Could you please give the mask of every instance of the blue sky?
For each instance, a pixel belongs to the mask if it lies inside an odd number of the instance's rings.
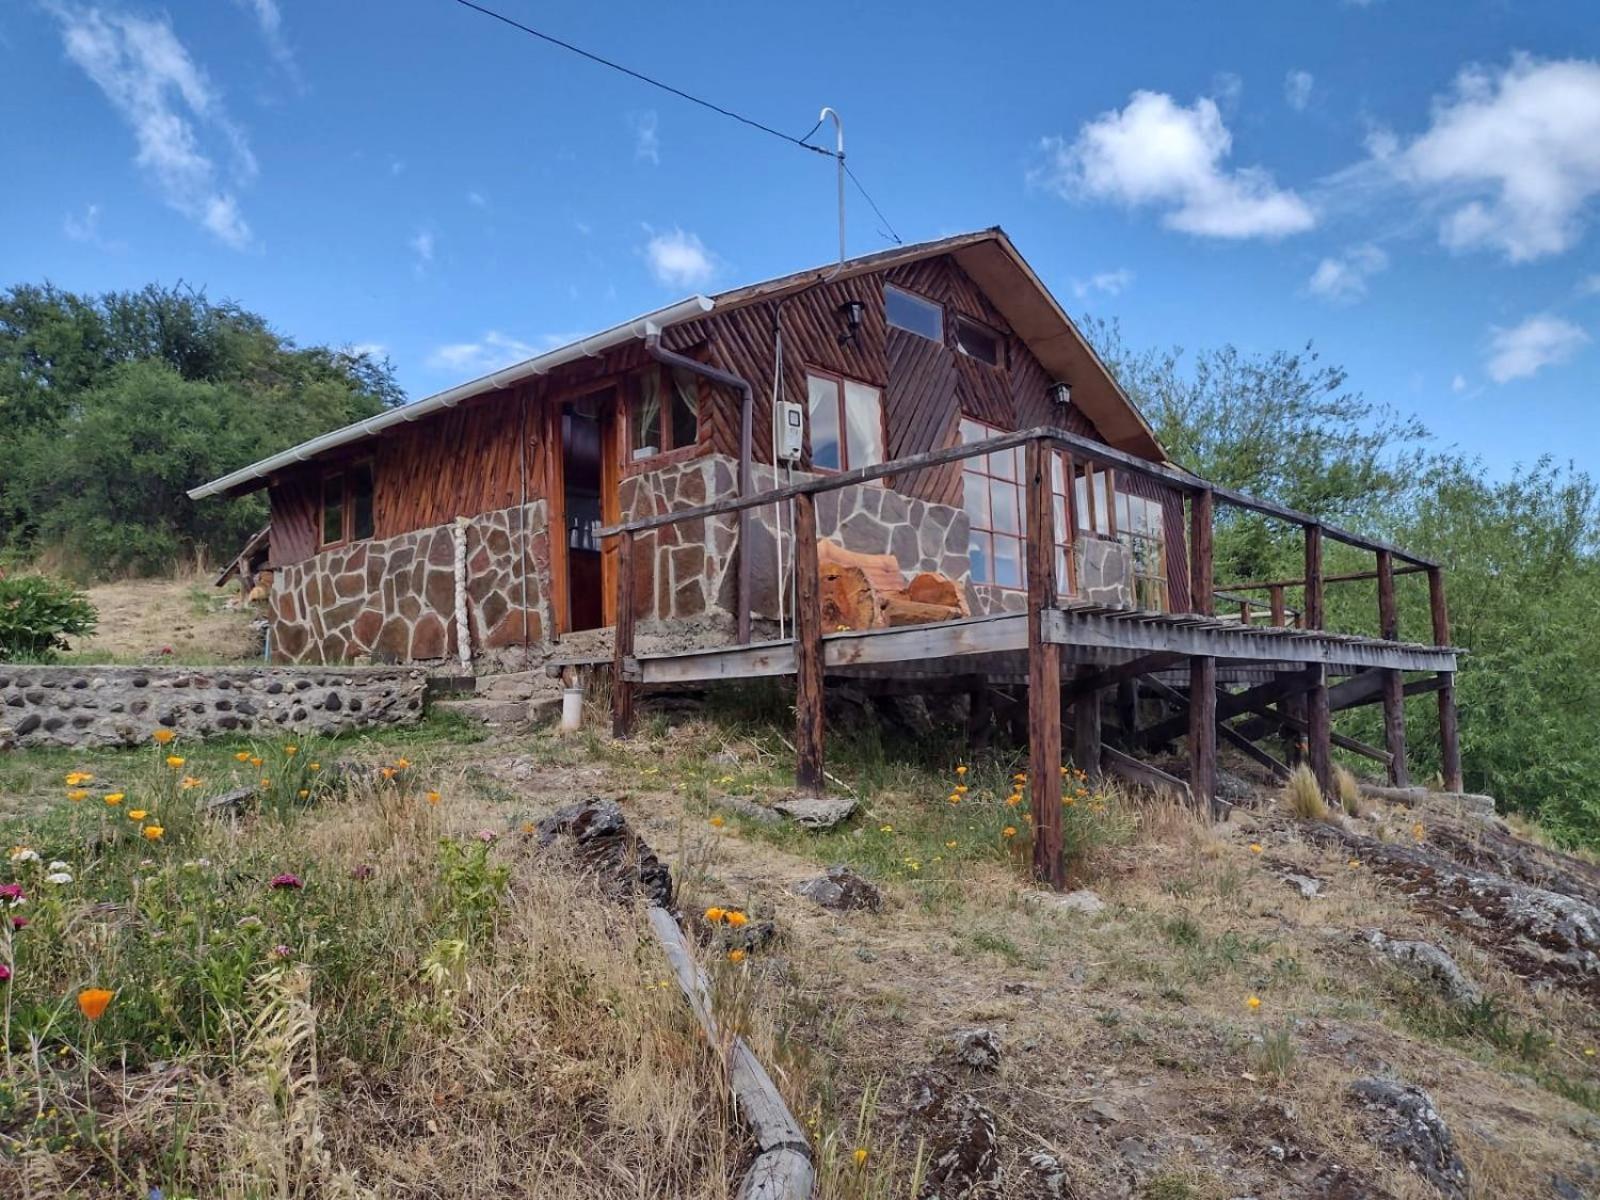
[[[1369,396],[1421,416],[1443,445],[1460,445],[1501,475],[1547,451],[1600,472],[1600,40],[1593,3],[1404,0],[1031,5],[608,5],[491,0],[503,12],[799,136],[826,102],[844,113],[850,162],[905,241],[1001,224],[1071,312],[1118,317],[1131,344],[1294,349],[1310,339]],[[258,311],[299,341],[382,347],[413,397],[673,300],[829,260],[836,248],[832,163],[545,45],[446,0],[334,5],[303,0],[29,1],[0,12],[0,283],[44,280],[86,291],[183,280]],[[876,218],[852,189],[848,237],[852,254],[886,247]]]

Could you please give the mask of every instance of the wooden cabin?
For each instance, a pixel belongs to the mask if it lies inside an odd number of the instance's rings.
[[[191,491],[192,498],[268,490],[271,654],[280,663],[468,663],[480,674],[576,662],[615,664],[618,731],[626,730],[635,685],[793,673],[802,684],[801,783],[820,784],[820,690],[824,673],[1023,682],[1059,753],[1061,701],[1085,714],[1106,688],[1136,677],[1191,697],[1195,721],[1234,740],[1217,710],[1219,681],[1232,715],[1270,713],[1309,732],[1313,762],[1325,777],[1329,675],[1403,722],[1403,671],[1429,672],[1454,739],[1453,673],[1438,565],[1274,505],[1216,488],[1172,465],[1146,421],[1002,230],[990,229],[878,253],[675,304],[441,393],[304,443]],[[1391,610],[1395,570],[1428,570],[1437,590],[1433,646],[1403,644],[1388,611],[1379,640],[1321,630],[1322,536],[1372,550]],[[1210,551],[1213,506],[1231,502],[1306,529],[1307,578],[1270,585],[1270,602],[1243,619],[1216,619]],[[1075,722],[1079,754],[1101,763],[1097,716]],[[1208,797],[1216,732],[1190,739],[1203,754],[1195,790]],[[1403,723],[1378,754],[1404,780]],[[1283,583],[1305,590],[1304,610],[1290,629]],[[1036,755],[1052,753],[1041,726]]]

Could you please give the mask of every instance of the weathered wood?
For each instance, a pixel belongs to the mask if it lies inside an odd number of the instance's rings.
[[[1273,585],[1269,592],[1269,601],[1272,626],[1280,628],[1286,626],[1285,588],[1281,585]]]
[[[1215,614],[1213,548],[1214,526],[1214,500],[1211,491],[1203,490],[1194,494],[1191,500],[1191,529],[1190,534],[1191,566],[1191,610],[1198,615],[1210,616]],[[1204,799],[1209,802],[1209,792]]]
[[[1390,783],[1400,788],[1410,783],[1406,751],[1403,675],[1397,670],[1387,669],[1383,672],[1382,692],[1385,745],[1390,756],[1388,771]],[[1379,550],[1376,557],[1376,567],[1380,637],[1390,641],[1398,641],[1400,633],[1399,613],[1395,584],[1395,571],[1392,554],[1385,550]]]
[[[1116,776],[1131,784],[1158,792],[1168,792],[1184,803],[1192,805],[1194,801],[1193,794],[1187,783],[1153,766],[1109,746],[1104,746],[1101,752],[1100,765],[1105,772]]]
[[[914,576],[905,588],[905,596],[912,601],[959,610],[959,615],[963,617],[971,614],[967,611],[965,594],[957,582],[943,575],[931,572],[921,572]]]
[[[1251,706],[1249,711],[1260,715],[1260,721],[1253,721],[1237,728],[1236,732],[1242,737],[1252,740],[1265,736],[1277,727],[1289,733],[1296,742],[1309,737],[1309,725],[1307,719],[1297,713],[1291,705],[1291,701],[1302,700],[1301,696],[1284,698],[1277,711],[1265,704]],[[1365,756],[1388,766],[1390,762],[1389,752],[1334,730],[1330,730],[1329,737],[1331,744]]]
[[[1322,577],[1323,553],[1323,527],[1316,524],[1307,524],[1305,528],[1305,600],[1302,618],[1302,627],[1309,630],[1322,630],[1325,622],[1324,595],[1324,581]]]
[[[1096,673],[1093,668],[1079,668],[1073,700],[1074,763],[1093,779],[1098,778],[1102,756],[1102,690],[1089,682]]]
[[[1216,721],[1215,727],[1218,737],[1228,742],[1242,753],[1280,778],[1286,778],[1289,773],[1288,767],[1223,721]],[[1157,680],[1151,680],[1149,685],[1157,694],[1187,707],[1188,699],[1175,689]],[[1228,694],[1224,691],[1219,694],[1225,698]]]
[[[634,652],[635,605],[634,592],[634,534],[624,531],[617,536],[616,605],[614,636],[612,688],[613,737],[626,738],[632,735],[635,716],[635,684],[628,676],[627,665]]]
[[[1302,578],[1269,579],[1225,584],[1226,589],[1236,591],[1270,590],[1276,588],[1301,587],[1306,581]],[[1372,570],[1323,575],[1324,584],[1373,580],[1378,578],[1378,571]],[[1428,569],[1425,565],[1409,562],[1404,565],[1394,567],[1393,572],[1395,576],[1423,572]],[[1394,555],[1392,548],[1378,547],[1375,553]]]
[[[878,625],[891,628],[943,622],[962,618],[962,613],[958,607],[946,605],[920,602],[899,594],[881,597],[878,603]]]
[[[1214,714],[1216,720],[1223,721],[1290,695],[1298,694],[1311,685],[1304,675],[1296,674],[1259,684],[1242,692],[1224,694],[1217,702]],[[1140,731],[1139,739],[1145,746],[1155,746],[1173,740],[1187,731],[1189,720],[1186,712],[1159,722]]]
[[[1060,654],[1044,641],[1044,615],[1055,604],[1055,590],[1052,482],[1047,442],[1029,442],[1026,453],[1027,559],[1029,683],[1029,778],[1033,819],[1035,876],[1057,890],[1065,885],[1061,791],[1061,761]]]
[[[831,631],[868,629],[875,626],[877,608],[874,590],[864,571],[858,567],[838,564],[825,564],[820,567],[819,597],[822,627]]]
[[[1454,681],[1454,674],[1441,675],[1442,681],[1437,693],[1441,750],[1441,770],[1447,790],[1463,791],[1463,783]],[[1452,636],[1442,568],[1433,567],[1428,572],[1430,611],[1435,644],[1448,647]]]
[[[823,745],[824,735],[823,661],[815,503],[810,494],[796,496],[793,507],[794,532],[793,536],[796,597],[794,652],[797,768],[796,773],[797,788],[803,793],[821,794],[825,790]]]
[[[1325,666],[1318,664],[1306,669],[1310,685],[1305,693],[1308,763],[1324,795],[1334,795],[1331,750],[1331,713],[1329,708]]]
[[[1161,652],[1140,656],[1118,665],[1100,669],[1086,668],[1073,680],[1063,686],[1063,700],[1072,701],[1085,692],[1116,687],[1142,676],[1170,668],[1183,661],[1184,655],[1167,652]]]
[[[1199,656],[1190,660],[1190,696],[1188,738],[1191,786],[1197,806],[1209,812],[1216,796],[1217,746],[1217,721],[1216,662],[1214,658]]]

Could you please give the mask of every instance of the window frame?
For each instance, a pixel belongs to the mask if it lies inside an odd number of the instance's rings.
[[[1167,549],[1166,506],[1161,499],[1145,496],[1129,490],[1113,490],[1113,523],[1118,527],[1114,537],[1128,548],[1133,558],[1132,563],[1136,605],[1141,608],[1151,607],[1142,603],[1141,584],[1157,584],[1159,602],[1156,611],[1171,612],[1171,583]],[[1155,535],[1133,528],[1135,521],[1122,522],[1116,514],[1125,504],[1131,519],[1134,503],[1144,511],[1147,522],[1153,510]],[[1140,571],[1141,558],[1157,567],[1155,571]],[[1140,545],[1147,549],[1141,554]]]
[[[884,287],[884,313],[886,326],[941,345],[947,345],[948,327],[947,315],[943,305],[938,302],[909,289],[886,283]],[[907,298],[915,305],[926,306],[938,318],[938,331],[936,336],[931,336],[922,330],[911,328],[894,320],[890,312],[889,297],[891,292]]]
[[[320,473],[317,510],[318,552],[373,539],[376,535],[376,472],[375,461],[369,456],[326,468]],[[369,505],[373,522],[373,532],[358,537],[355,533],[356,476],[364,470],[372,484]],[[324,540],[327,530],[329,482],[340,479],[339,497],[340,511],[340,538],[331,541]]]
[[[805,408],[805,461],[810,472],[821,474],[837,474],[862,466],[878,464],[853,464],[850,460],[848,430],[846,418],[846,384],[852,384],[870,390],[876,394],[882,462],[889,461],[888,427],[884,388],[827,368],[806,365],[804,369],[807,386],[807,400]],[[813,377],[828,380],[836,385],[837,422],[841,464],[837,467],[817,466],[813,459],[810,382]],[[881,480],[871,482],[882,484]]]
[[[952,315],[953,348],[955,352],[979,364],[999,370],[1006,370],[1007,360],[1005,340],[1000,333],[983,322],[959,312]],[[962,328],[969,329],[980,336],[988,339],[994,344],[995,358],[993,362],[973,353],[962,344]]]
[[[972,539],[975,534],[988,536],[988,560],[992,577],[995,560],[994,545],[996,536],[1015,540],[1018,544],[1018,584],[1001,583],[997,579],[971,580],[976,585],[989,586],[1008,591],[1025,591],[1027,586],[1027,505],[1026,454],[1022,447],[1006,452],[1013,456],[1013,478],[993,474],[986,456],[962,459],[962,509],[969,519],[969,572]],[[1051,479],[1053,554],[1057,593],[1061,595],[1071,595],[1077,574],[1072,562],[1075,510],[1075,498],[1069,495],[1065,456],[1060,452],[1052,452]],[[998,530],[993,526],[994,486],[1011,485],[1015,492],[1018,516],[1017,531]],[[968,475],[985,480],[988,490],[989,525],[976,525],[965,501]],[[959,444],[968,445],[963,426],[974,426],[983,432],[981,440],[1011,432],[964,413],[959,418],[957,433]]]
[[[690,457],[703,445],[702,422],[706,399],[700,376],[684,369],[683,374],[690,382],[697,407],[695,412],[696,434],[694,440],[683,445],[668,445],[673,440],[672,401],[676,395],[677,381],[674,374],[680,369],[653,363],[650,369],[636,372],[627,381],[627,386],[622,388],[622,453],[624,470],[646,469]],[[641,402],[644,379],[653,370],[662,390],[662,400],[657,415],[657,446],[654,453],[635,457],[634,439],[637,407]]]

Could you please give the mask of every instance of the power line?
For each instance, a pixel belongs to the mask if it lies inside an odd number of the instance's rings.
[[[596,54],[549,34],[542,32],[503,14],[468,0],[455,0],[458,4],[503,23],[524,33],[561,48],[702,107],[810,151],[834,158],[833,153],[762,123]]]
[[[843,164],[846,173],[862,196],[868,203],[887,231],[885,236],[897,245],[904,244],[878,206],[862,184],[848,164]],[[885,232],[881,229],[880,234]]]

